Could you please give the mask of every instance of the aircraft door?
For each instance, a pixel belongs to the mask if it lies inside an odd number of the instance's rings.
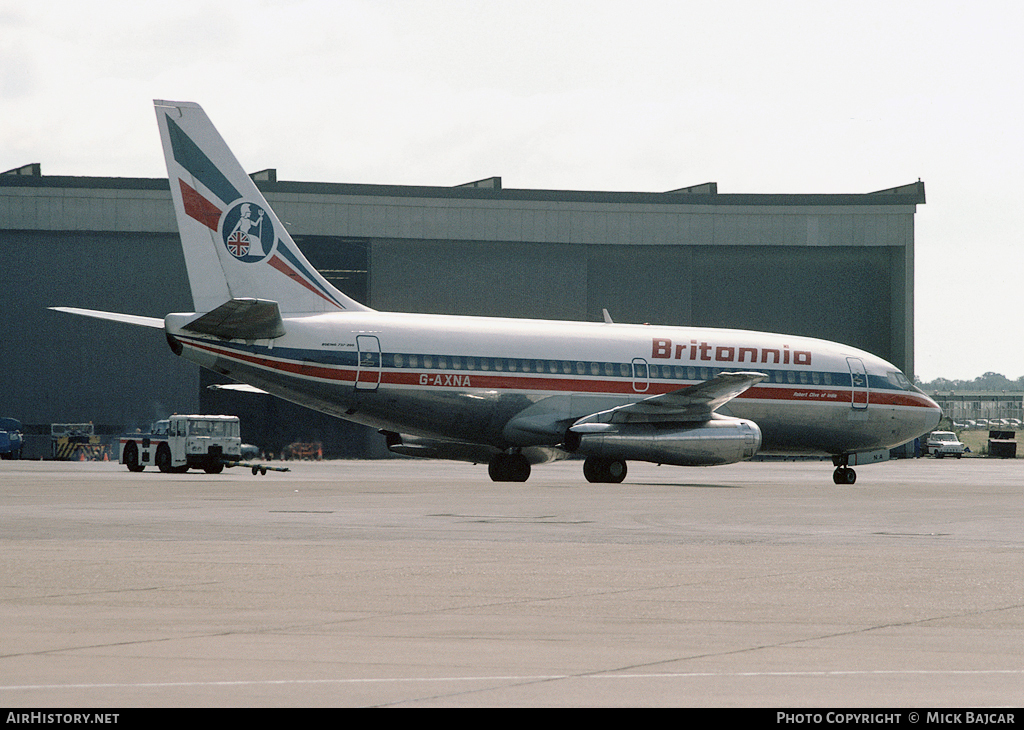
[[[633,388],[634,392],[641,393],[646,392],[649,387],[649,367],[647,361],[642,358],[634,358],[632,362]]]
[[[358,352],[358,365],[355,384],[355,390],[377,390],[381,380],[381,348],[379,340],[376,336],[366,335],[358,335],[356,339]]]
[[[860,410],[867,409],[869,401],[869,389],[868,378],[863,361],[859,358],[848,357],[847,360],[851,375],[851,405],[853,409]]]

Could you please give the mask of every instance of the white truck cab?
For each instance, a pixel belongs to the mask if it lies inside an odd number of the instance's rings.
[[[131,471],[142,471],[148,465],[155,465],[163,472],[182,473],[191,468],[202,469],[211,474],[221,472],[227,463],[240,461],[241,455],[240,423],[237,416],[215,415],[175,415],[164,421],[156,422],[149,434],[134,434],[122,436],[120,461]]]

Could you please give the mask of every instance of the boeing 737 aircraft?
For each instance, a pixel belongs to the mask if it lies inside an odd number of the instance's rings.
[[[61,311],[163,329],[172,352],[249,386],[332,415],[380,429],[393,453],[487,463],[493,481],[526,481],[533,465],[574,454],[584,455],[583,473],[590,482],[621,482],[629,459],[690,467],[727,464],[766,454],[833,456],[836,484],[855,483],[852,466],[879,458],[878,454],[934,429],[941,410],[893,365],[866,352],[837,343],[794,336],[735,330],[605,323],[590,323],[377,312],[356,302],[329,284],[307,261],[250,177],[246,174],[199,105],[156,100],[155,105],[195,310],[156,318],[62,307]]]

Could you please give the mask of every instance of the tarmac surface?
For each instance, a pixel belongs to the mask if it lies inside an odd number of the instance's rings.
[[[492,484],[483,465],[411,460],[291,463],[292,472],[256,477],[239,468],[212,475],[132,474],[116,463],[0,462],[0,707],[399,706],[1021,707],[1024,697],[1024,463],[965,458],[908,460],[861,467],[856,485],[836,487],[827,462],[749,463],[700,470],[633,463],[623,485],[588,485],[577,461],[537,467],[526,484]]]

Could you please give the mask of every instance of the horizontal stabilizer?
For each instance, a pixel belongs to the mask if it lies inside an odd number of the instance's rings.
[[[102,311],[78,308],[64,307],[50,307],[51,310],[57,311],[95,318],[120,322],[139,326],[143,326],[160,329],[164,329],[164,320],[159,318]]]
[[[642,423],[680,421],[709,421],[713,412],[751,387],[765,379],[767,374],[752,372],[725,372],[705,382],[590,415],[576,421],[572,429],[582,433],[597,424]]]
[[[273,301],[248,298],[238,298],[229,301],[183,326],[185,330],[227,339],[257,340],[278,338],[285,334],[285,328],[277,302]]]

